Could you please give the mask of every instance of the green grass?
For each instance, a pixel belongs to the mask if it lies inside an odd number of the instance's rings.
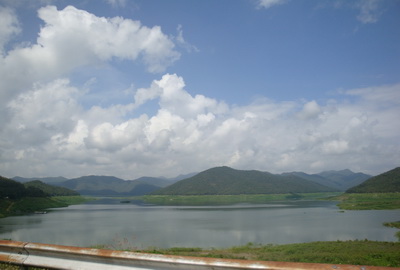
[[[19,266],[14,265],[6,263],[0,263],[0,269],[5,270],[19,270],[24,269]],[[49,270],[51,269],[43,268],[33,267],[29,267],[29,270]]]
[[[199,205],[227,205],[241,203],[267,203],[275,201],[284,201],[296,199],[297,200],[302,199],[300,200],[308,199],[306,200],[317,199],[332,196],[340,194],[341,193],[303,193],[299,194],[268,194],[246,195],[247,194],[239,195],[146,195],[139,198],[146,203],[152,204],[163,205],[186,205],[190,206]]]
[[[317,242],[296,244],[278,245],[257,245],[253,244],[225,249],[217,249],[205,250],[198,248],[182,248],[160,249],[143,250],[142,252],[173,255],[211,257],[216,258],[243,259],[251,260],[272,261],[297,262],[318,263],[363,265],[400,267],[400,242],[379,242],[366,240],[362,241],[357,240],[355,241],[345,241]]]
[[[341,202],[338,205],[339,208],[347,210],[372,210],[395,209],[400,209],[400,193],[344,193],[344,194],[330,198],[332,200],[336,200]]]

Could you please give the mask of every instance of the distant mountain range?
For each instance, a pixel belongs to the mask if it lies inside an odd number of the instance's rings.
[[[227,167],[217,167],[202,172],[192,177],[180,181],[165,188],[156,191],[151,194],[160,195],[225,195],[248,194],[266,194],[289,193],[302,193],[323,192],[336,191],[335,189],[292,175],[275,175],[270,173],[253,170],[249,171],[241,170],[237,170]]]
[[[148,194],[245,194],[304,192],[344,191],[365,181],[372,176],[361,173],[355,173],[349,170],[333,171],[327,171],[316,174],[307,174],[303,172],[294,172],[279,174],[273,174],[266,172],[251,170],[237,170],[227,167],[217,167],[198,173],[193,173],[172,178],[154,177],[143,177],[133,180],[125,180],[111,176],[84,176],[72,179],[61,177],[31,178],[15,177],[11,179],[21,182],[27,182],[35,180],[39,180],[45,183],[67,188],[78,192],[83,195],[102,196],[138,196]]]
[[[67,181],[68,179],[64,177],[44,177],[40,178],[36,177],[30,178],[26,178],[17,176],[12,178],[10,179],[12,179],[22,183],[28,182],[36,180],[40,180],[42,182],[49,184],[61,182]]]
[[[336,189],[340,191],[345,191],[352,187],[360,184],[372,176],[362,173],[355,173],[350,170],[346,169],[345,170],[333,171],[335,170],[326,171],[316,174],[308,174],[301,172],[297,172],[285,173],[281,175],[294,175],[299,177],[305,179],[318,183],[322,185]]]
[[[62,177],[29,178],[17,177],[11,179],[24,183],[36,180],[56,186],[67,188],[75,191],[82,195],[99,196],[138,196],[147,194],[172,184],[183,179],[194,175],[195,173],[181,175],[174,178],[141,177],[134,180],[125,180],[111,176],[95,176],[97,175],[84,176],[77,178],[69,179]]]

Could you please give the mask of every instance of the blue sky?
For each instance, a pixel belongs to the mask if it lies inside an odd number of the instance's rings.
[[[1,51],[0,72],[1,120],[3,128],[0,132],[0,174],[7,176],[60,176],[73,177],[90,174],[113,175],[129,180],[142,176],[170,176],[202,170],[215,166],[225,165],[240,169],[257,169],[276,173],[298,170],[310,173],[333,169],[349,169],[377,174],[398,166],[400,161],[400,126],[396,123],[400,109],[400,0],[314,1],[310,0],[164,1],[115,0],[89,1],[39,0],[0,0],[0,45]]]

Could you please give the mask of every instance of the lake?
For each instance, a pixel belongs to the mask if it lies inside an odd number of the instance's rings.
[[[49,213],[5,218],[0,219],[0,239],[87,247],[97,245],[106,245],[116,248],[131,248],[142,249],[152,247],[166,248],[171,247],[188,247],[219,248],[244,245],[250,242],[257,244],[279,244],[309,242],[364,239],[380,241],[397,241],[395,234],[397,229],[384,227],[381,223],[400,220],[400,210],[382,210],[342,211],[337,208],[334,201],[304,201],[263,204],[245,204],[226,206],[148,206],[131,204],[109,199],[80,205],[73,205],[66,208],[52,209]]]

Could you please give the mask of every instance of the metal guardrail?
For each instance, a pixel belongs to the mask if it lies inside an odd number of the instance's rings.
[[[206,258],[183,256],[176,256],[153,254],[85,248],[45,244],[0,240],[0,262],[21,266],[23,270],[32,267],[39,267],[55,269],[84,270],[100,270],[104,269],[111,270],[156,269],[197,269],[201,270],[206,269],[224,270],[229,269],[255,269],[288,270],[362,270],[398,269],[400,268],[368,266],[343,265],[304,263],[253,261],[224,259]]]

